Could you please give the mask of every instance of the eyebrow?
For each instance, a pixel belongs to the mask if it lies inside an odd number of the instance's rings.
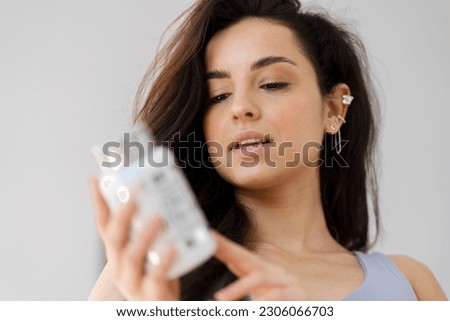
[[[251,71],[255,71],[276,63],[286,63],[290,64],[294,66],[298,66],[295,62],[288,58],[280,56],[268,56],[259,59],[253,63],[252,64],[250,68]],[[231,78],[231,74],[229,72],[221,70],[216,70],[209,72],[205,75],[207,80],[214,79],[218,79]]]
[[[290,64],[294,66],[298,65],[293,61],[285,57],[279,56],[267,56],[269,57],[264,57],[253,63],[251,67],[251,71],[254,71],[265,67],[276,63],[286,63]]]

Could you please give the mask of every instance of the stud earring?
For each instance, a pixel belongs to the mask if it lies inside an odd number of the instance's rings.
[[[330,126],[333,131],[336,130],[336,126],[337,125],[333,124]]]
[[[343,95],[342,98],[342,103],[345,105],[349,106],[352,102],[354,98],[354,97],[350,95]]]

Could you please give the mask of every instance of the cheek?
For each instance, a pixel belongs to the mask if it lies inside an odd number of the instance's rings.
[[[212,140],[211,139],[212,127],[214,126],[214,122],[212,120],[211,113],[209,112],[207,112],[204,117],[203,122],[203,128],[206,141]]]
[[[213,141],[220,142],[220,136],[219,136],[222,131],[222,123],[220,122],[221,118],[219,113],[218,112],[214,110],[209,110],[211,111],[207,111],[204,117],[203,123],[203,127],[206,141]]]
[[[226,163],[226,145],[223,137],[225,122],[221,121],[223,119],[221,115],[218,111],[209,111],[204,115],[203,126],[204,134],[207,144],[208,156],[213,166],[216,170],[222,177],[226,177],[227,172],[222,165]]]
[[[278,113],[273,115],[274,122],[280,127],[278,129],[282,134],[284,140],[304,141],[301,143],[305,143],[310,140],[317,140],[321,135],[323,127],[323,123],[321,115],[321,106],[316,104],[311,104],[307,102],[298,102],[290,105],[290,107],[285,109],[283,113]]]

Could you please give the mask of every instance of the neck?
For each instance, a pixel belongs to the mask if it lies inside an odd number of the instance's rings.
[[[308,252],[320,252],[334,250],[341,246],[332,238],[327,228],[321,199],[319,173],[318,169],[312,169],[302,174],[302,179],[294,178],[279,185],[262,190],[244,190],[240,189],[236,191],[238,199],[249,209],[252,222],[252,229],[250,234],[249,245],[253,250],[269,249],[292,254],[298,254]]]

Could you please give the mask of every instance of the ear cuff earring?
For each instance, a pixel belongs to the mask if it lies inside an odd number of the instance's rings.
[[[343,95],[342,98],[342,103],[345,105],[349,106],[352,102],[354,98],[354,97],[350,95]]]
[[[333,148],[336,149],[337,154],[340,154],[342,150],[341,136],[340,127],[336,134],[333,135]],[[351,105],[352,101],[353,101],[354,97],[350,95],[343,95],[342,98],[342,103],[347,106]],[[343,122],[344,125],[346,123],[345,118],[340,115],[336,117]],[[330,126],[334,133],[337,127],[337,123]]]

